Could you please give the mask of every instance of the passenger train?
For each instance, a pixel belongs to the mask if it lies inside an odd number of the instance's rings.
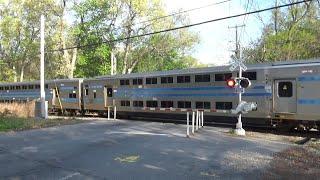
[[[218,67],[198,68],[147,73],[136,73],[123,75],[103,76],[86,79],[64,79],[50,80],[45,82],[46,96],[51,112],[86,113],[93,113],[105,114],[108,108],[117,108],[117,116],[128,118],[144,117],[150,119],[156,118],[163,119],[186,119],[186,112],[199,110],[204,111],[205,122],[236,123],[237,119],[229,110],[237,108],[238,96],[236,91],[226,85],[226,80],[238,76],[237,72],[230,72],[228,66],[220,66]],[[274,126],[288,128],[302,127],[307,129],[314,128],[319,129],[320,125],[320,77],[320,59],[302,61],[278,62],[273,63],[249,65],[243,76],[251,80],[252,86],[244,91],[243,100],[257,103],[257,109],[243,116],[244,126],[249,125]],[[39,81],[34,82],[0,83],[0,103],[24,102],[36,99],[40,96]]]

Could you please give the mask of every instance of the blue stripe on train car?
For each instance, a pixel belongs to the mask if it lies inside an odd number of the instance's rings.
[[[237,96],[237,93],[234,93],[234,89],[229,88],[224,86],[208,86],[204,87],[194,87],[188,88],[190,87],[174,88],[131,88],[133,89],[127,88],[119,88],[115,94],[115,97],[125,98],[140,97],[230,97]],[[243,94],[243,96],[272,96],[272,93],[266,92],[264,86],[259,85],[249,89],[249,92]],[[223,93],[198,93],[201,92],[210,90],[224,90]],[[173,93],[175,92],[170,93],[166,92],[167,93],[158,93],[164,91],[185,91],[181,93]],[[196,91],[197,93],[193,92],[192,94],[186,94],[185,95],[186,91]],[[261,92],[256,92],[256,91],[260,91]],[[229,92],[230,93],[225,93],[225,92]]]
[[[304,82],[309,81],[320,81],[320,76],[300,76],[299,78],[298,76],[298,81]]]
[[[142,94],[130,95],[133,97],[231,97],[238,96],[238,94],[236,93],[209,93],[205,94]],[[273,94],[269,93],[244,93],[243,96],[270,96]]]
[[[118,90],[122,90],[127,91],[125,90],[133,91],[131,90],[138,91],[197,91],[214,90],[234,90],[228,87],[222,86],[205,86],[203,87],[187,87],[169,88],[118,88]],[[253,89],[265,89],[265,86],[260,85],[250,88]]]
[[[72,103],[78,103],[79,101],[79,99],[77,98],[61,98],[62,103],[63,102]]]
[[[93,99],[93,103],[104,103],[104,98],[95,98],[97,99]],[[88,99],[84,99],[84,100],[85,103],[89,103],[91,101]]]
[[[320,105],[320,99],[299,99],[298,102],[298,104],[303,105]]]

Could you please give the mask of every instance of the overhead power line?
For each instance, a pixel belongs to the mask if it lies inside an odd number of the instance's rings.
[[[173,31],[181,29],[188,28],[205,24],[214,22],[243,16],[247,15],[254,14],[279,8],[289,7],[290,6],[299,4],[314,1],[312,0],[302,0],[304,1],[299,1],[291,3],[281,5],[267,8],[253,11],[240,14],[233,15],[220,18],[212,19],[213,20],[204,21],[192,24],[181,26],[173,28],[156,31],[148,33],[140,34],[133,36],[126,37],[122,38],[114,39],[115,40],[104,41],[100,43],[89,44],[85,45],[75,46],[64,48],[48,51],[46,52],[55,52],[60,51],[73,49],[78,48],[90,47],[94,47],[102,44],[109,43],[110,43],[132,39],[140,37],[148,36],[163,33]]]
[[[219,2],[213,3],[198,7],[194,8],[181,11],[176,12],[168,15],[158,17],[149,19],[147,20],[138,22],[133,25],[135,25],[144,23],[149,22],[155,21],[177,15],[182,14],[189,12],[198,10],[213,6],[221,4],[232,1],[230,0],[223,0],[225,1],[221,1]]]

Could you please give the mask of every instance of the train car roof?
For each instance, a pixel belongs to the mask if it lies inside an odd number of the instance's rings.
[[[1,86],[16,85],[24,85],[35,84],[39,84],[40,82],[38,79],[37,81],[33,81],[19,82],[8,82],[0,83]],[[70,82],[79,81],[83,81],[83,78],[75,78],[71,79],[58,79],[50,80],[46,80],[45,83],[63,82]]]
[[[198,74],[217,72],[230,72],[229,67],[231,66],[229,65],[225,65],[223,66],[219,66],[200,68],[193,68],[177,70],[161,71],[138,73],[124,74],[112,75],[100,76],[92,78],[85,80],[93,80],[110,79],[131,78],[145,77],[160,76],[172,75],[187,74],[191,74],[200,73]],[[308,59],[310,60],[288,61],[283,61],[266,63],[256,64],[247,64],[248,70],[266,69],[281,68],[297,67],[302,66],[316,66],[316,65],[320,66],[320,59]]]

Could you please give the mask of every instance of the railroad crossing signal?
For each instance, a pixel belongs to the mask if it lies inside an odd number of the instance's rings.
[[[251,85],[251,81],[247,78],[241,77],[243,78],[234,78],[227,80],[227,86],[231,88],[237,88],[242,89],[249,88]]]
[[[237,67],[239,67],[244,71],[248,70],[247,69],[247,68],[244,64],[244,60],[242,59],[232,59],[231,62],[231,67],[229,69],[230,71],[234,71]]]

